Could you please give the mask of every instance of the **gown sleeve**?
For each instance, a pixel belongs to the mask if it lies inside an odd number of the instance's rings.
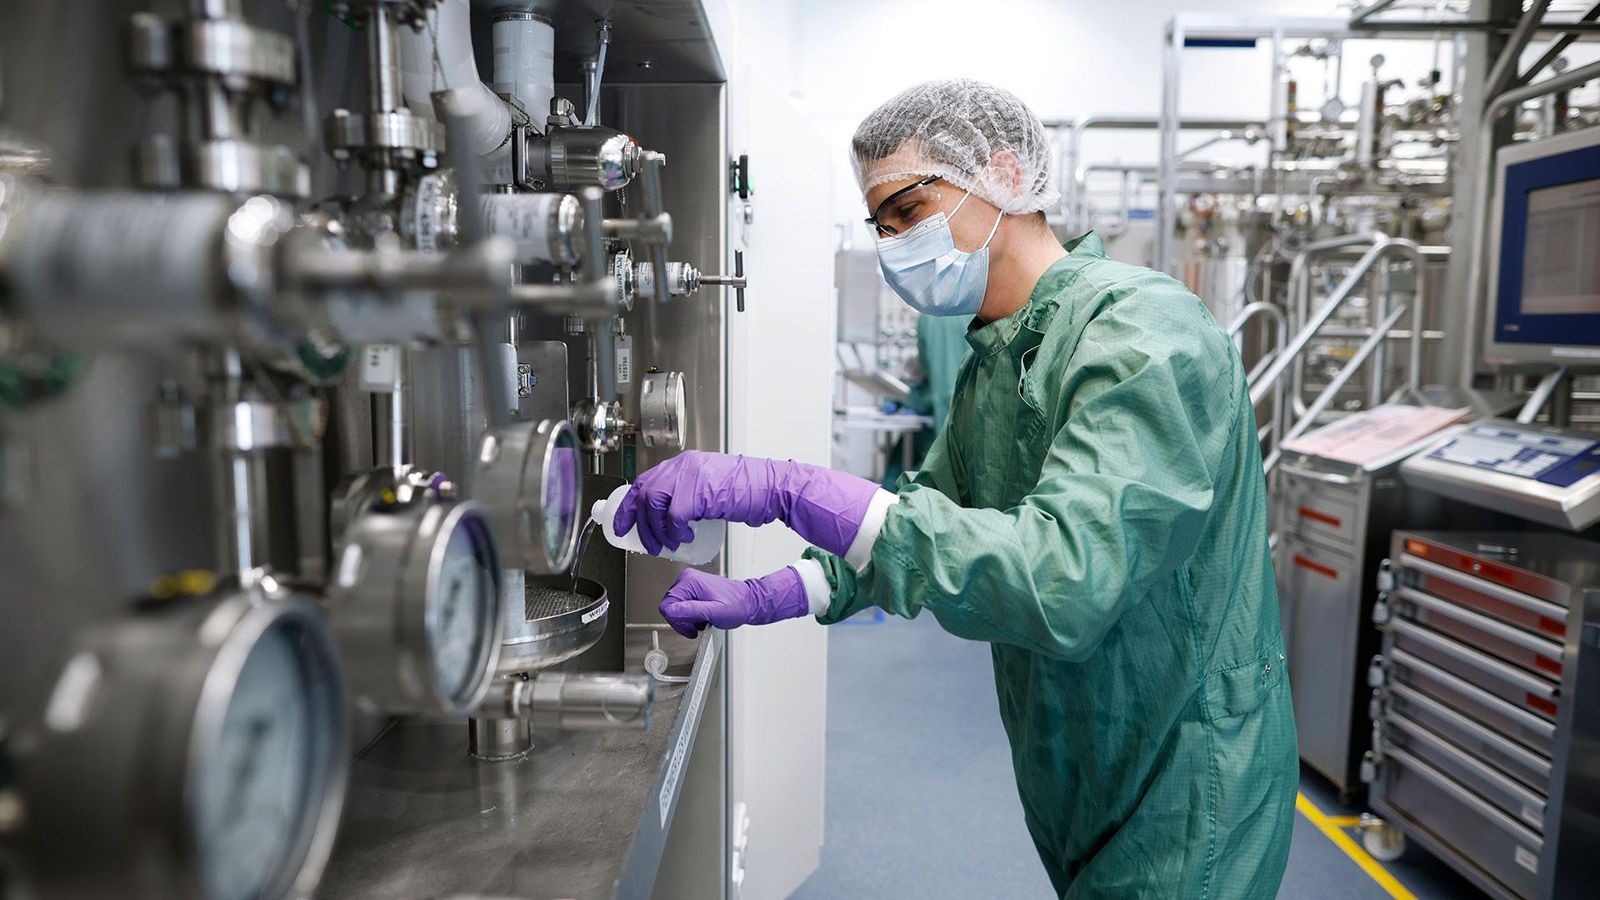
[[[960,497],[956,448],[942,433],[923,471],[900,491],[864,569],[859,573],[835,557],[816,553],[832,588],[831,604],[819,620],[830,624],[872,605],[909,618],[928,608],[946,630],[963,638],[1013,645],[1058,658],[1078,661],[1088,656],[1122,613],[1163,579],[1174,578],[1197,547],[1212,510],[1219,459],[1237,422],[1238,386],[1228,341],[1212,323],[1173,321],[1166,304],[1130,302],[1112,305],[1086,327],[1062,378],[1067,414],[1053,435],[1036,486],[1010,509],[967,508]]]

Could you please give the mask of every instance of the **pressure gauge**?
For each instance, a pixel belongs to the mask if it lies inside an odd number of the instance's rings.
[[[373,712],[461,714],[475,707],[486,691],[495,668],[503,626],[499,593],[500,562],[492,524],[477,503],[445,501],[430,493],[416,494],[408,502],[381,491],[378,502],[351,519],[341,535],[329,590],[328,613],[345,658],[352,694],[360,707]]]
[[[640,417],[640,437],[644,446],[680,450],[685,447],[687,419],[685,378],[681,372],[650,372],[645,375],[641,383],[639,403]]]
[[[319,611],[271,582],[238,594],[174,601],[95,629],[77,645],[52,689],[38,737],[21,765],[25,853],[43,896],[113,896],[135,898],[279,898],[311,894],[328,857],[342,806],[349,752],[344,684],[333,639]]]
[[[497,532],[507,544],[507,565],[537,574],[551,574],[566,571],[572,564],[583,516],[580,511],[581,478],[576,431],[566,420],[548,420],[536,423],[520,423],[490,432],[482,443],[472,491],[489,510]]]

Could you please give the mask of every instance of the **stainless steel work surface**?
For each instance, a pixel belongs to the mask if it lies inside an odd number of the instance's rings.
[[[472,893],[530,900],[648,895],[656,873],[686,759],[705,711],[718,708],[713,692],[722,662],[723,637],[715,631],[696,645],[664,630],[660,642],[675,664],[669,674],[691,674],[688,684],[657,684],[653,723],[647,731],[536,733],[536,747],[528,757],[514,762],[480,762],[468,757],[466,721],[403,719],[372,743],[353,764],[342,826],[319,895],[330,898],[430,898]],[[628,671],[640,671],[651,629],[628,629]],[[693,670],[677,665],[693,658]]]

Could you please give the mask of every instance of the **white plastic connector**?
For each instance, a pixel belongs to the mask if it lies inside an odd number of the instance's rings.
[[[670,662],[668,655],[659,646],[659,633],[653,631],[651,635],[652,649],[647,652],[644,659],[644,667],[647,673],[656,681],[662,683],[686,683],[690,680],[689,676],[671,676],[665,674]]]

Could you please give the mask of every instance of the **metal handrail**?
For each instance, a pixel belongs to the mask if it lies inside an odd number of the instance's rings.
[[[1281,444],[1306,430],[1326,408],[1336,394],[1367,359],[1385,345],[1394,326],[1407,311],[1411,317],[1409,344],[1407,387],[1413,392],[1420,387],[1424,333],[1423,318],[1427,288],[1426,260],[1421,248],[1411,240],[1383,237],[1375,241],[1324,303],[1304,325],[1289,345],[1277,355],[1269,369],[1249,384],[1252,406],[1259,405],[1269,392],[1273,392],[1273,418],[1271,423],[1275,436],[1264,469],[1270,474],[1281,453]],[[1412,301],[1391,313],[1385,308],[1386,300],[1377,307],[1377,314],[1383,317],[1357,352],[1303,413],[1298,413],[1295,424],[1286,435],[1284,417],[1286,385],[1283,376],[1296,364],[1311,341],[1377,266],[1393,256],[1405,257],[1414,264],[1416,281]],[[1374,395],[1379,392],[1384,372],[1374,373]]]
[[[1056,120],[1045,122],[1046,127],[1056,129],[1067,128],[1066,148],[1058,148],[1057,171],[1066,182],[1062,191],[1061,210],[1068,216],[1074,217],[1070,224],[1087,227],[1086,216],[1080,217],[1077,210],[1082,200],[1076,181],[1076,176],[1080,161],[1084,133],[1093,129],[1116,130],[1160,130],[1161,118],[1149,116],[1101,115],[1091,114],[1078,117],[1070,122]],[[1179,122],[1178,130],[1239,130],[1265,127],[1265,123],[1258,120],[1230,119],[1193,119]]]
[[[1274,359],[1282,355],[1287,343],[1288,330],[1286,317],[1282,309],[1271,303],[1258,301],[1246,305],[1241,309],[1228,329],[1229,338],[1237,338],[1249,321],[1259,316],[1267,316],[1272,322],[1275,330],[1276,340],[1274,349],[1263,357],[1246,376],[1247,385],[1252,384],[1258,379]]]
[[[1276,442],[1263,464],[1264,473],[1270,474],[1281,458],[1283,444],[1300,436],[1312,426],[1357,370],[1367,362],[1387,339],[1389,332],[1400,319],[1408,313],[1420,308],[1422,302],[1419,296],[1410,304],[1401,304],[1387,315],[1323,390],[1293,427]]]
[[[1427,279],[1425,260],[1418,245],[1407,239],[1386,237],[1379,240],[1363,255],[1328,299],[1304,325],[1285,352],[1251,388],[1251,403],[1258,403],[1289,369],[1292,363],[1305,349],[1317,332],[1350,297],[1358,286],[1369,276],[1376,265],[1392,256],[1402,256],[1412,261],[1416,269],[1415,293],[1419,298],[1426,297]],[[1413,321],[1409,364],[1408,387],[1419,387],[1421,363],[1422,306],[1420,301],[1410,305]]]
[[[1291,264],[1287,285],[1294,327],[1302,327],[1310,311],[1310,270],[1312,262],[1320,257],[1332,255],[1356,247],[1374,244],[1388,236],[1384,233],[1375,231],[1336,236],[1308,243],[1296,254]],[[1303,399],[1304,375],[1303,359],[1297,359],[1289,392],[1292,398],[1292,407],[1296,415],[1303,415],[1306,409]]]
[[[1307,245],[1292,263],[1288,285],[1291,320],[1298,328],[1308,314],[1311,300],[1311,284],[1309,267],[1314,259],[1339,255],[1348,252],[1361,245],[1388,237],[1380,231],[1364,235],[1356,234],[1327,239]],[[1305,391],[1305,361],[1303,356],[1296,360],[1290,387],[1291,406],[1296,416],[1303,415],[1307,408],[1303,398]],[[1317,333],[1325,337],[1367,337],[1371,328],[1325,327]],[[1419,248],[1424,259],[1430,262],[1447,259],[1450,253],[1449,246],[1423,245]],[[1410,340],[1410,330],[1392,330],[1390,337],[1395,340]],[[1425,332],[1426,339],[1437,341],[1443,339],[1443,332]],[[1385,297],[1380,296],[1378,306],[1383,304]]]

